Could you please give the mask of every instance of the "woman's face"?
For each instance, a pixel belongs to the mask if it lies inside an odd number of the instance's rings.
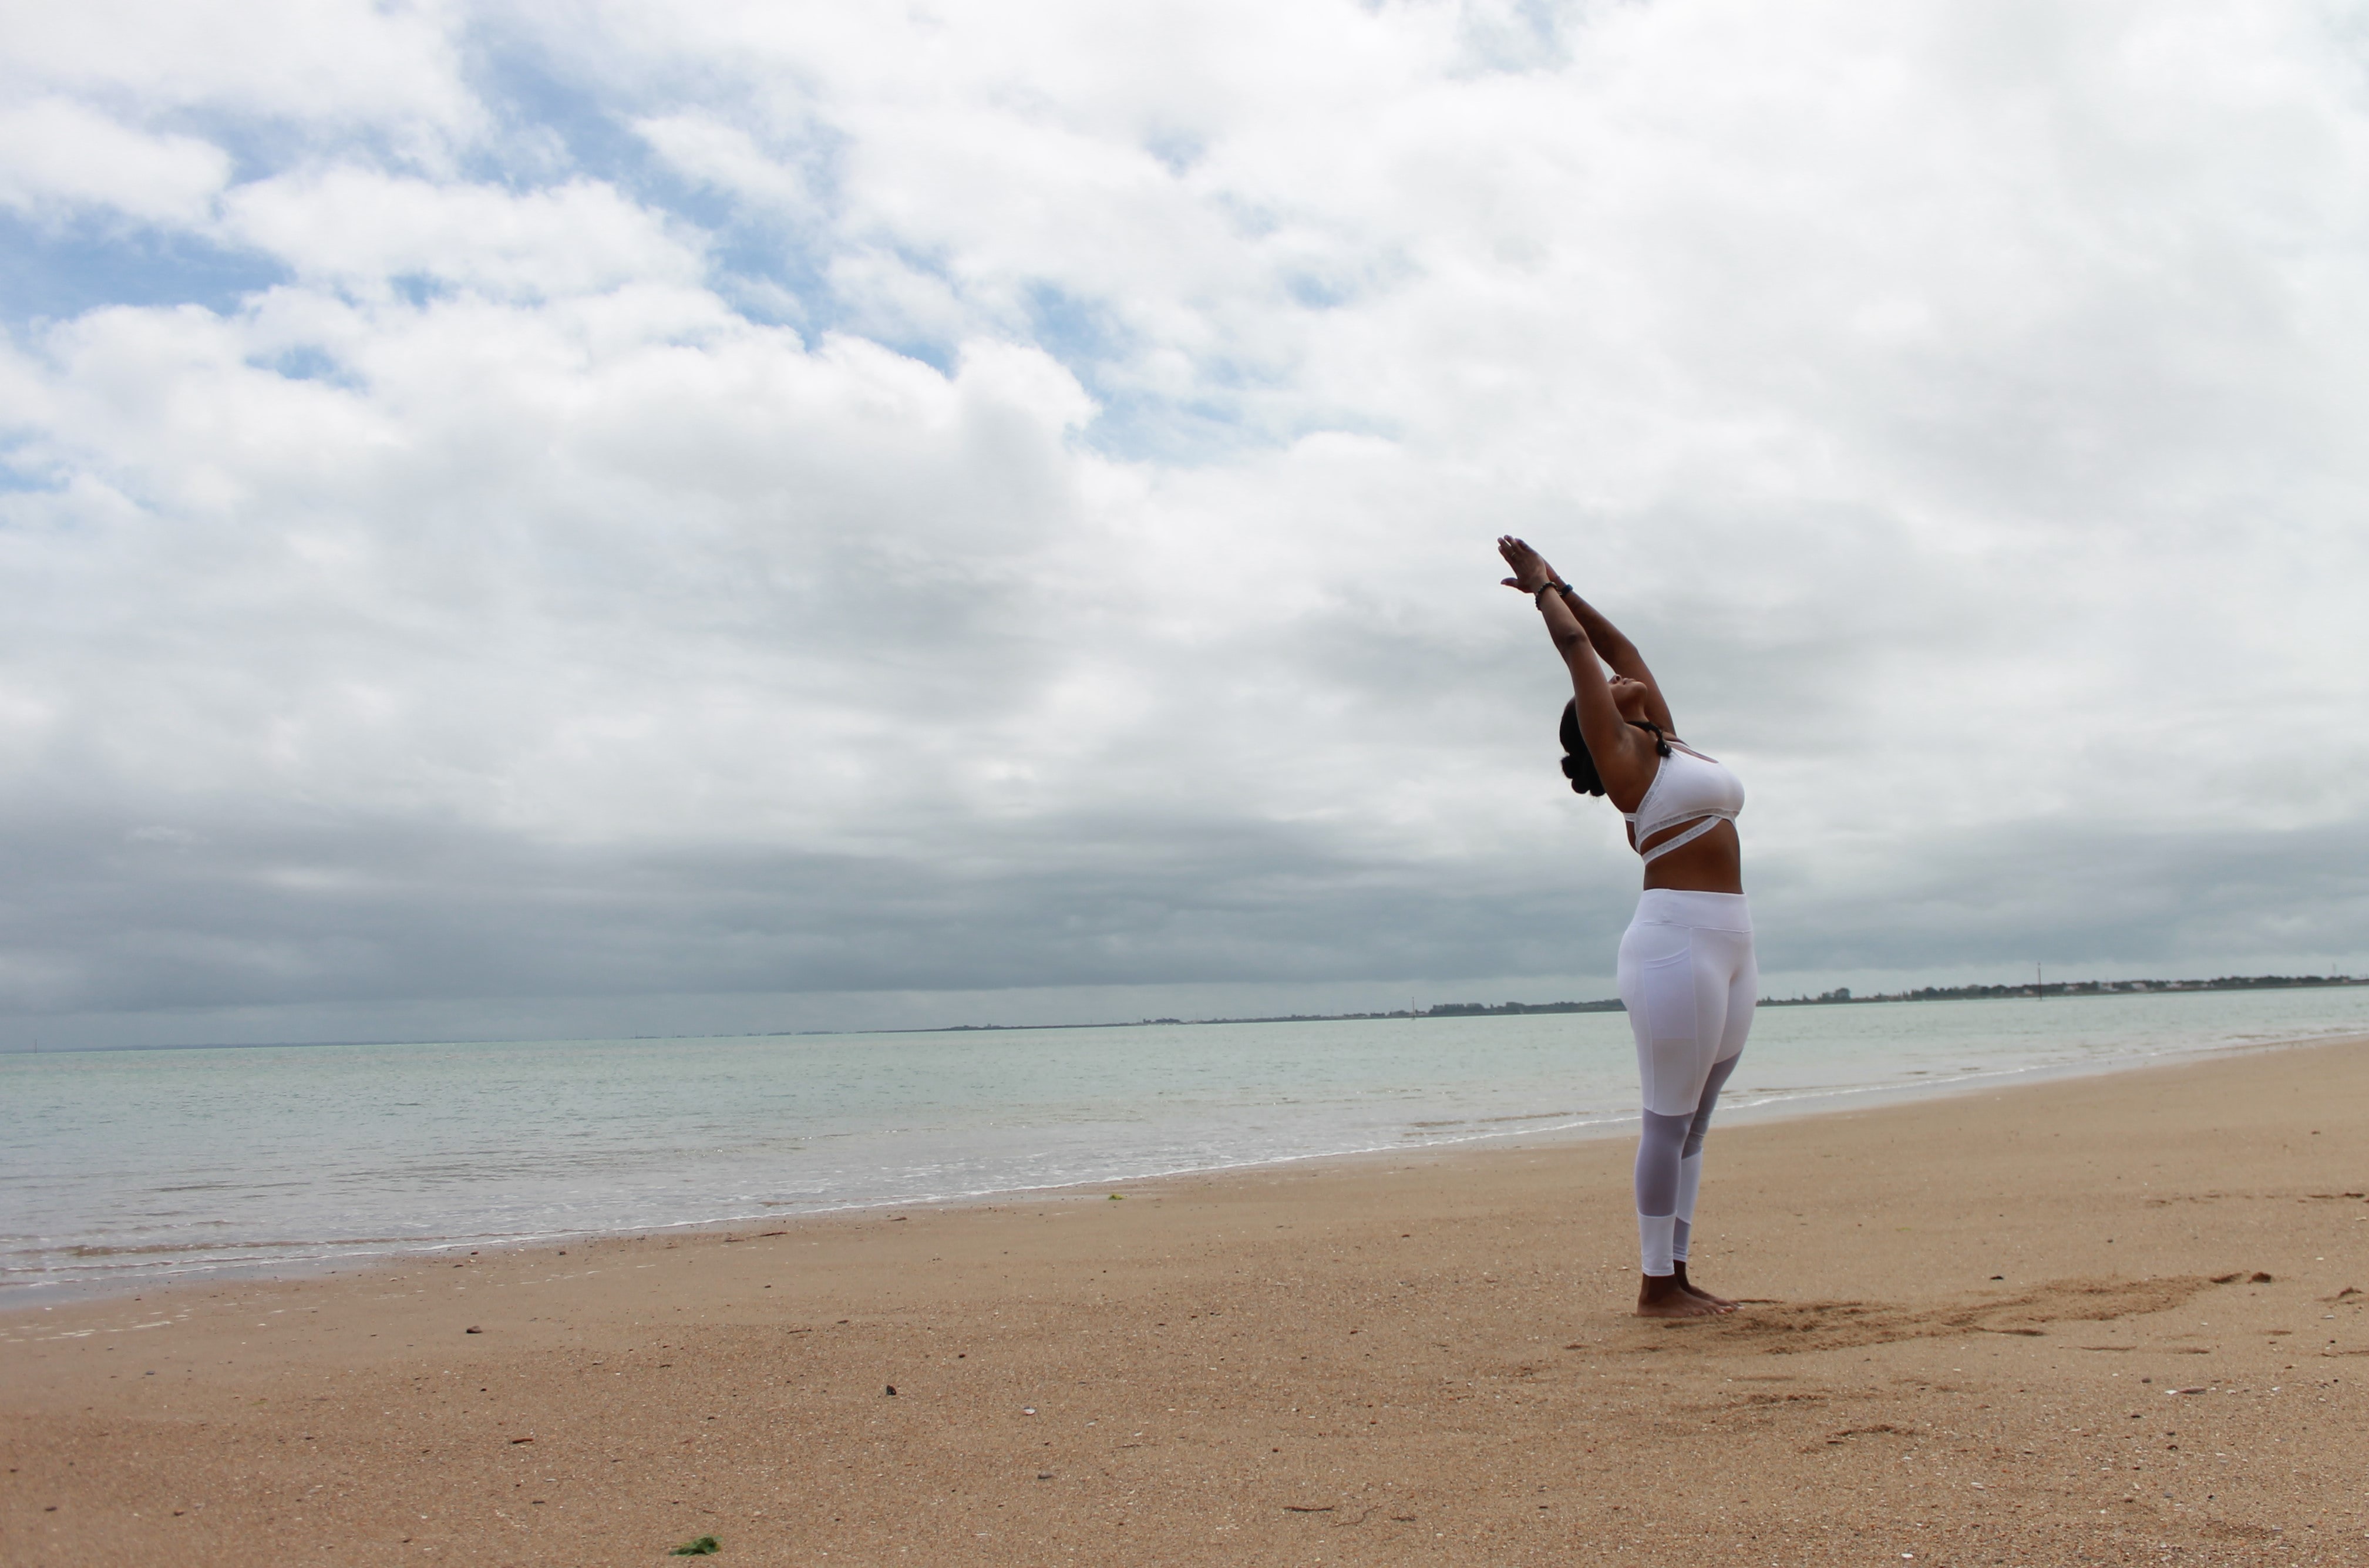
[[[1626,720],[1636,721],[1644,718],[1646,700],[1650,690],[1645,683],[1630,677],[1616,675],[1608,681],[1610,693],[1622,717]]]

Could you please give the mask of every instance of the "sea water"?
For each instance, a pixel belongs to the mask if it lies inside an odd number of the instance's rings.
[[[1486,1140],[1614,1133],[1633,1126],[1637,1081],[1627,1022],[1619,1013],[1484,1017],[869,1035],[112,1050],[0,1057],[0,1305],[131,1288],[166,1277],[313,1269],[392,1253],[773,1219],[835,1209],[966,1199],[1343,1154]],[[1752,1118],[2369,1030],[2369,987],[1763,1008],[1722,1117]]]

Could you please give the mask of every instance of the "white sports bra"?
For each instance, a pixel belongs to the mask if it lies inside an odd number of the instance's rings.
[[[1734,773],[1718,761],[1671,742],[1669,754],[1660,759],[1658,770],[1635,812],[1622,814],[1634,830],[1635,843],[1642,845],[1655,833],[1681,822],[1692,821],[1694,825],[1649,849],[1639,850],[1645,864],[1707,833],[1722,821],[1733,821],[1744,804],[1744,787]]]

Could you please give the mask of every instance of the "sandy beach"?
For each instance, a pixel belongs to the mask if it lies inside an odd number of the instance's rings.
[[[1674,1325],[1636,1321],[1625,1140],[1330,1162],[977,1207],[889,1211],[704,1236],[624,1238],[280,1282],[200,1285],[0,1316],[0,1559],[13,1564],[652,1563],[703,1536],[725,1562],[760,1563],[2369,1562],[2362,1436],[2369,1425],[2369,1041],[2351,1041],[1739,1127],[1714,1136],[1696,1274],[1751,1304],[1729,1320]]]

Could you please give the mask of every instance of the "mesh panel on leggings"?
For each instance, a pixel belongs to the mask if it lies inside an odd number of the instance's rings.
[[[1639,1214],[1656,1217],[1677,1214],[1680,1182],[1680,1161],[1700,1154],[1721,1090],[1741,1059],[1739,1056],[1713,1065],[1695,1110],[1688,1116],[1664,1116],[1649,1111],[1642,1113],[1642,1125],[1635,1169],[1636,1207]]]
[[[1670,1219],[1669,1261],[1673,1265],[1689,1256],[1695,1193],[1700,1184],[1702,1147],[1720,1092],[1741,1059],[1737,1056],[1713,1065],[1695,1110],[1690,1116],[1664,1116],[1649,1111],[1642,1112],[1642,1127],[1634,1177],[1637,1209],[1642,1221]],[[1654,1266],[1662,1262],[1658,1225],[1642,1227],[1654,1234],[1646,1245],[1646,1272],[1667,1272]]]

